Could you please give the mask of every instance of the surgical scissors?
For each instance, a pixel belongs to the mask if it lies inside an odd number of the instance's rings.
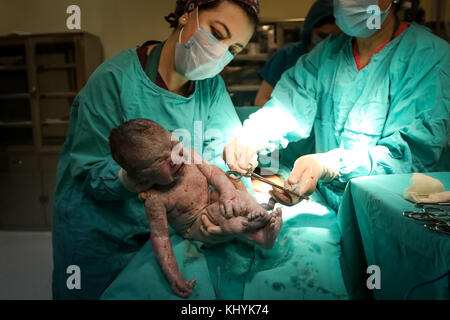
[[[418,202],[420,203],[416,203],[415,207],[420,208],[434,207],[433,208],[437,207],[445,209],[450,209],[450,202],[441,202],[437,203],[427,202]]]
[[[287,193],[303,199],[306,200],[310,200],[310,198],[306,196],[299,195],[299,194],[289,189],[279,185],[255,173],[254,172],[253,166],[250,165],[245,175],[240,174],[234,171],[228,171],[226,172],[227,176],[232,176],[232,175],[236,177],[236,179],[241,179],[242,177],[253,178],[267,184],[279,189]]]
[[[446,217],[450,218],[450,215],[448,211],[444,209],[437,207],[426,207],[419,211],[405,211],[404,210],[403,215],[417,220],[431,220],[435,219],[446,218]]]
[[[403,214],[405,216],[419,221],[423,221],[428,222],[423,226],[426,228],[433,231],[450,235],[450,203],[417,203],[415,207],[423,209],[420,211],[404,211]]]
[[[430,230],[441,233],[445,234],[450,235],[450,227],[448,226],[436,224],[425,224],[424,227]]]

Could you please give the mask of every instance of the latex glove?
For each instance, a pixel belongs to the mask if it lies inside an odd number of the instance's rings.
[[[236,138],[226,146],[223,153],[223,158],[231,170],[243,175],[247,173],[247,171],[250,165],[255,169],[258,165],[258,158],[257,149],[251,146],[243,140],[238,140],[240,139]]]
[[[412,202],[420,203],[421,202],[431,203],[448,202],[450,201],[450,191],[445,191],[445,188],[441,181],[421,173],[414,173],[411,179],[410,183],[410,187],[407,188],[404,193],[404,198]]]
[[[149,182],[140,183],[136,183],[132,178],[128,176],[127,172],[123,169],[121,168],[119,171],[118,175],[119,179],[122,184],[127,190],[131,192],[138,193],[145,191],[151,188],[152,184]]]
[[[293,190],[302,196],[309,196],[313,194],[317,186],[318,181],[322,176],[324,171],[321,163],[312,156],[308,155],[307,156],[303,156],[296,160],[294,167],[288,179],[288,185],[292,186]]]
[[[275,202],[278,203],[282,204],[286,206],[292,206],[298,204],[301,200],[302,198],[294,195],[290,193],[285,192],[282,190],[272,186],[272,190],[269,191],[269,193]],[[284,183],[284,187],[295,192],[295,193],[299,194],[299,184],[291,185],[286,181]]]
[[[319,155],[309,155],[303,156],[296,160],[294,167],[288,179],[285,183],[285,187],[302,196],[309,196],[313,194],[317,186],[318,180],[321,179],[332,180],[337,176],[338,172],[329,168],[322,164],[319,160],[324,154]],[[279,203],[290,206],[299,203],[302,198],[286,193],[279,189],[275,188],[270,192],[271,196]]]

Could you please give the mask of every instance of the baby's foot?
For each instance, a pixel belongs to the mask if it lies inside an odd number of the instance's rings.
[[[271,218],[271,217],[263,207],[260,207],[256,208],[247,215],[247,220],[242,222],[243,226],[247,228],[248,229],[255,229],[255,230],[263,227],[267,225],[267,224]]]
[[[281,228],[283,222],[282,219],[282,212],[280,208],[278,208],[272,212],[270,216],[270,220],[262,231],[263,233],[263,240],[262,247],[265,249],[271,249],[274,245],[276,241],[279,232]]]

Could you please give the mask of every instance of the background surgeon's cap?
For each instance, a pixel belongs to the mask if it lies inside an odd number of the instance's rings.
[[[197,7],[209,3],[214,2],[219,0],[176,0],[176,7],[175,12],[171,13],[170,15],[166,17],[166,21],[168,21],[171,25],[171,27],[175,27],[178,25],[178,21],[179,17],[183,15],[185,12],[189,12],[193,10]],[[241,3],[246,5],[254,12],[256,16],[259,16],[260,11],[259,0],[232,0],[232,1]]]
[[[301,41],[306,44],[306,45],[310,43],[311,33],[313,28],[323,19],[327,17],[333,17],[333,0],[317,0],[312,6],[307,15],[305,21],[303,28],[300,35]]]

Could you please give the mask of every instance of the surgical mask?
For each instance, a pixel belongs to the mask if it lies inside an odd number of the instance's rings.
[[[201,80],[211,78],[217,75],[233,60],[234,56],[229,52],[228,47],[219,41],[207,30],[203,27],[199,25],[198,16],[198,7],[197,10],[197,24],[198,28],[187,43],[181,43],[181,36],[183,28],[180,33],[180,37],[175,49],[175,65],[176,71],[188,80]]]
[[[356,37],[365,38],[369,37],[375,33],[381,27],[388,15],[389,10],[391,6],[385,11],[380,11],[377,0],[334,0],[334,15],[336,19],[336,23],[342,31],[348,35]]]

